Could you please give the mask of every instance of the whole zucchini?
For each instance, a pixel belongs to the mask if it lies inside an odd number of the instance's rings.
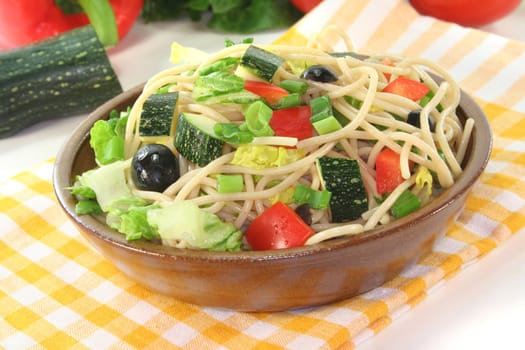
[[[105,50],[92,27],[88,25],[18,49],[0,53],[0,138],[5,138],[39,122],[64,117],[90,112],[104,102],[122,92],[122,88],[108,58]]]

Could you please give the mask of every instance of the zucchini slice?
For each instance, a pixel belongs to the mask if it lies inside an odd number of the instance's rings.
[[[203,115],[191,113],[181,113],[178,118],[174,141],[174,146],[179,153],[187,159],[201,167],[206,165],[222,155],[222,149],[225,142],[218,138],[214,131],[215,121]]]
[[[331,221],[336,223],[355,220],[360,217],[362,213],[368,209],[368,202],[366,193],[357,160],[344,158],[321,157],[317,159],[316,165],[320,174],[323,187],[332,193],[330,203]]]
[[[282,58],[268,51],[253,45],[250,45],[241,58],[236,74],[248,80],[263,80],[268,82],[272,81],[273,77],[278,69],[284,61]]]
[[[141,114],[139,126],[139,136],[142,141],[152,143],[165,141],[174,131],[174,118],[176,111],[176,107],[179,95],[179,92],[167,92],[169,93],[153,94],[148,97],[144,103]]]
[[[42,41],[0,54],[0,114],[0,138],[7,137],[39,122],[89,112],[116,95],[123,91],[104,49],[92,27],[88,25],[58,35]]]

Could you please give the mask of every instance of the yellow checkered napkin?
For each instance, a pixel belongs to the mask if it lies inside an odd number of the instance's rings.
[[[356,40],[356,46],[361,52],[392,51],[428,57],[447,67],[465,89],[476,96],[489,118],[494,132],[494,150],[489,164],[478,185],[467,199],[466,208],[444,238],[435,245],[431,254],[384,285],[357,297],[326,306],[287,312],[250,314],[190,305],[149,291],[129,279],[89,246],[61,211],[53,193],[51,182],[52,160],[0,183],[0,348],[13,349],[45,348],[100,349],[108,348],[129,349],[135,348],[168,349],[173,348],[206,349],[216,348],[247,349],[255,348],[320,349],[352,348],[385,327],[425,298],[429,292],[496,247],[511,236],[525,231],[525,143],[521,134],[525,127],[525,98],[514,90],[525,91],[525,46],[509,40],[419,16],[402,0],[355,0],[351,1],[327,1],[292,28],[281,40],[288,42],[303,42],[311,33],[330,23],[337,23]]]

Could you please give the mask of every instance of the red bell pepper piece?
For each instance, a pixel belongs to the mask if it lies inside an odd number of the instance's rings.
[[[403,96],[410,99],[414,101],[418,101],[426,95],[430,90],[430,88],[421,82],[404,77],[398,77],[387,85],[386,85],[382,91],[385,92],[392,93]]]
[[[282,249],[294,247],[303,246],[307,239],[314,234],[313,229],[305,223],[295,211],[281,202],[277,202],[253,220],[248,229],[245,236],[247,241],[254,250],[259,250]]]
[[[384,57],[381,62],[383,64],[394,68],[395,64],[389,57]],[[386,79],[389,81],[391,77],[391,74],[389,73],[384,73]]]
[[[0,49],[10,49],[29,44],[90,23],[93,25],[102,42],[106,46],[114,45],[116,40],[125,36],[140,13],[144,0],[78,0],[79,5],[83,8],[85,13],[75,14],[65,14],[54,0],[0,0]],[[113,11],[107,11],[110,6]]]
[[[381,195],[383,194],[392,192],[396,187],[404,181],[401,172],[400,159],[400,155],[396,152],[388,148],[384,148],[378,155],[376,158],[375,170],[376,168],[376,187],[377,193]],[[409,169],[413,170],[413,162],[409,161]]]
[[[311,113],[312,115],[310,106],[306,105],[307,106],[300,106],[274,110],[269,123],[274,132],[275,136],[295,137],[300,140],[312,137],[313,133],[313,127],[310,121]]]
[[[273,105],[277,104],[281,98],[288,95],[289,93],[288,91],[280,87],[266,82],[258,81],[246,80],[244,86],[245,89],[265,99],[269,104]]]

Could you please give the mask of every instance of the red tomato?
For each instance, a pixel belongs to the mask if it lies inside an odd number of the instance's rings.
[[[302,12],[305,13],[309,12],[311,10],[319,4],[322,0],[291,0],[292,4]]]
[[[269,123],[276,136],[294,137],[300,140],[311,137],[313,133],[313,127],[310,121],[311,114],[311,110],[310,106],[300,106],[275,110],[273,113]]]
[[[481,1],[477,0],[409,0],[416,10],[422,14],[432,16],[446,21],[453,22],[466,26],[470,26],[475,27],[485,25],[503,17],[510,13],[520,4],[521,0],[485,0]]]
[[[260,250],[281,249],[302,246],[310,236],[314,234],[313,229],[304,222],[295,211],[281,202],[277,202],[253,220],[248,229],[245,236],[247,241],[254,250]]]
[[[245,89],[265,99],[269,103],[273,105],[278,103],[281,98],[288,95],[288,91],[280,87],[267,82],[246,80],[244,86]]]
[[[376,159],[376,190],[379,195],[392,192],[396,187],[404,181],[401,173],[400,160],[400,155],[396,152],[388,148],[384,148],[378,155]],[[413,162],[409,162],[409,167],[412,171],[413,166]]]
[[[421,82],[403,77],[398,77],[387,85],[382,91],[385,92],[392,93],[403,96],[412,100],[417,101],[424,97],[430,90],[430,88]]]

